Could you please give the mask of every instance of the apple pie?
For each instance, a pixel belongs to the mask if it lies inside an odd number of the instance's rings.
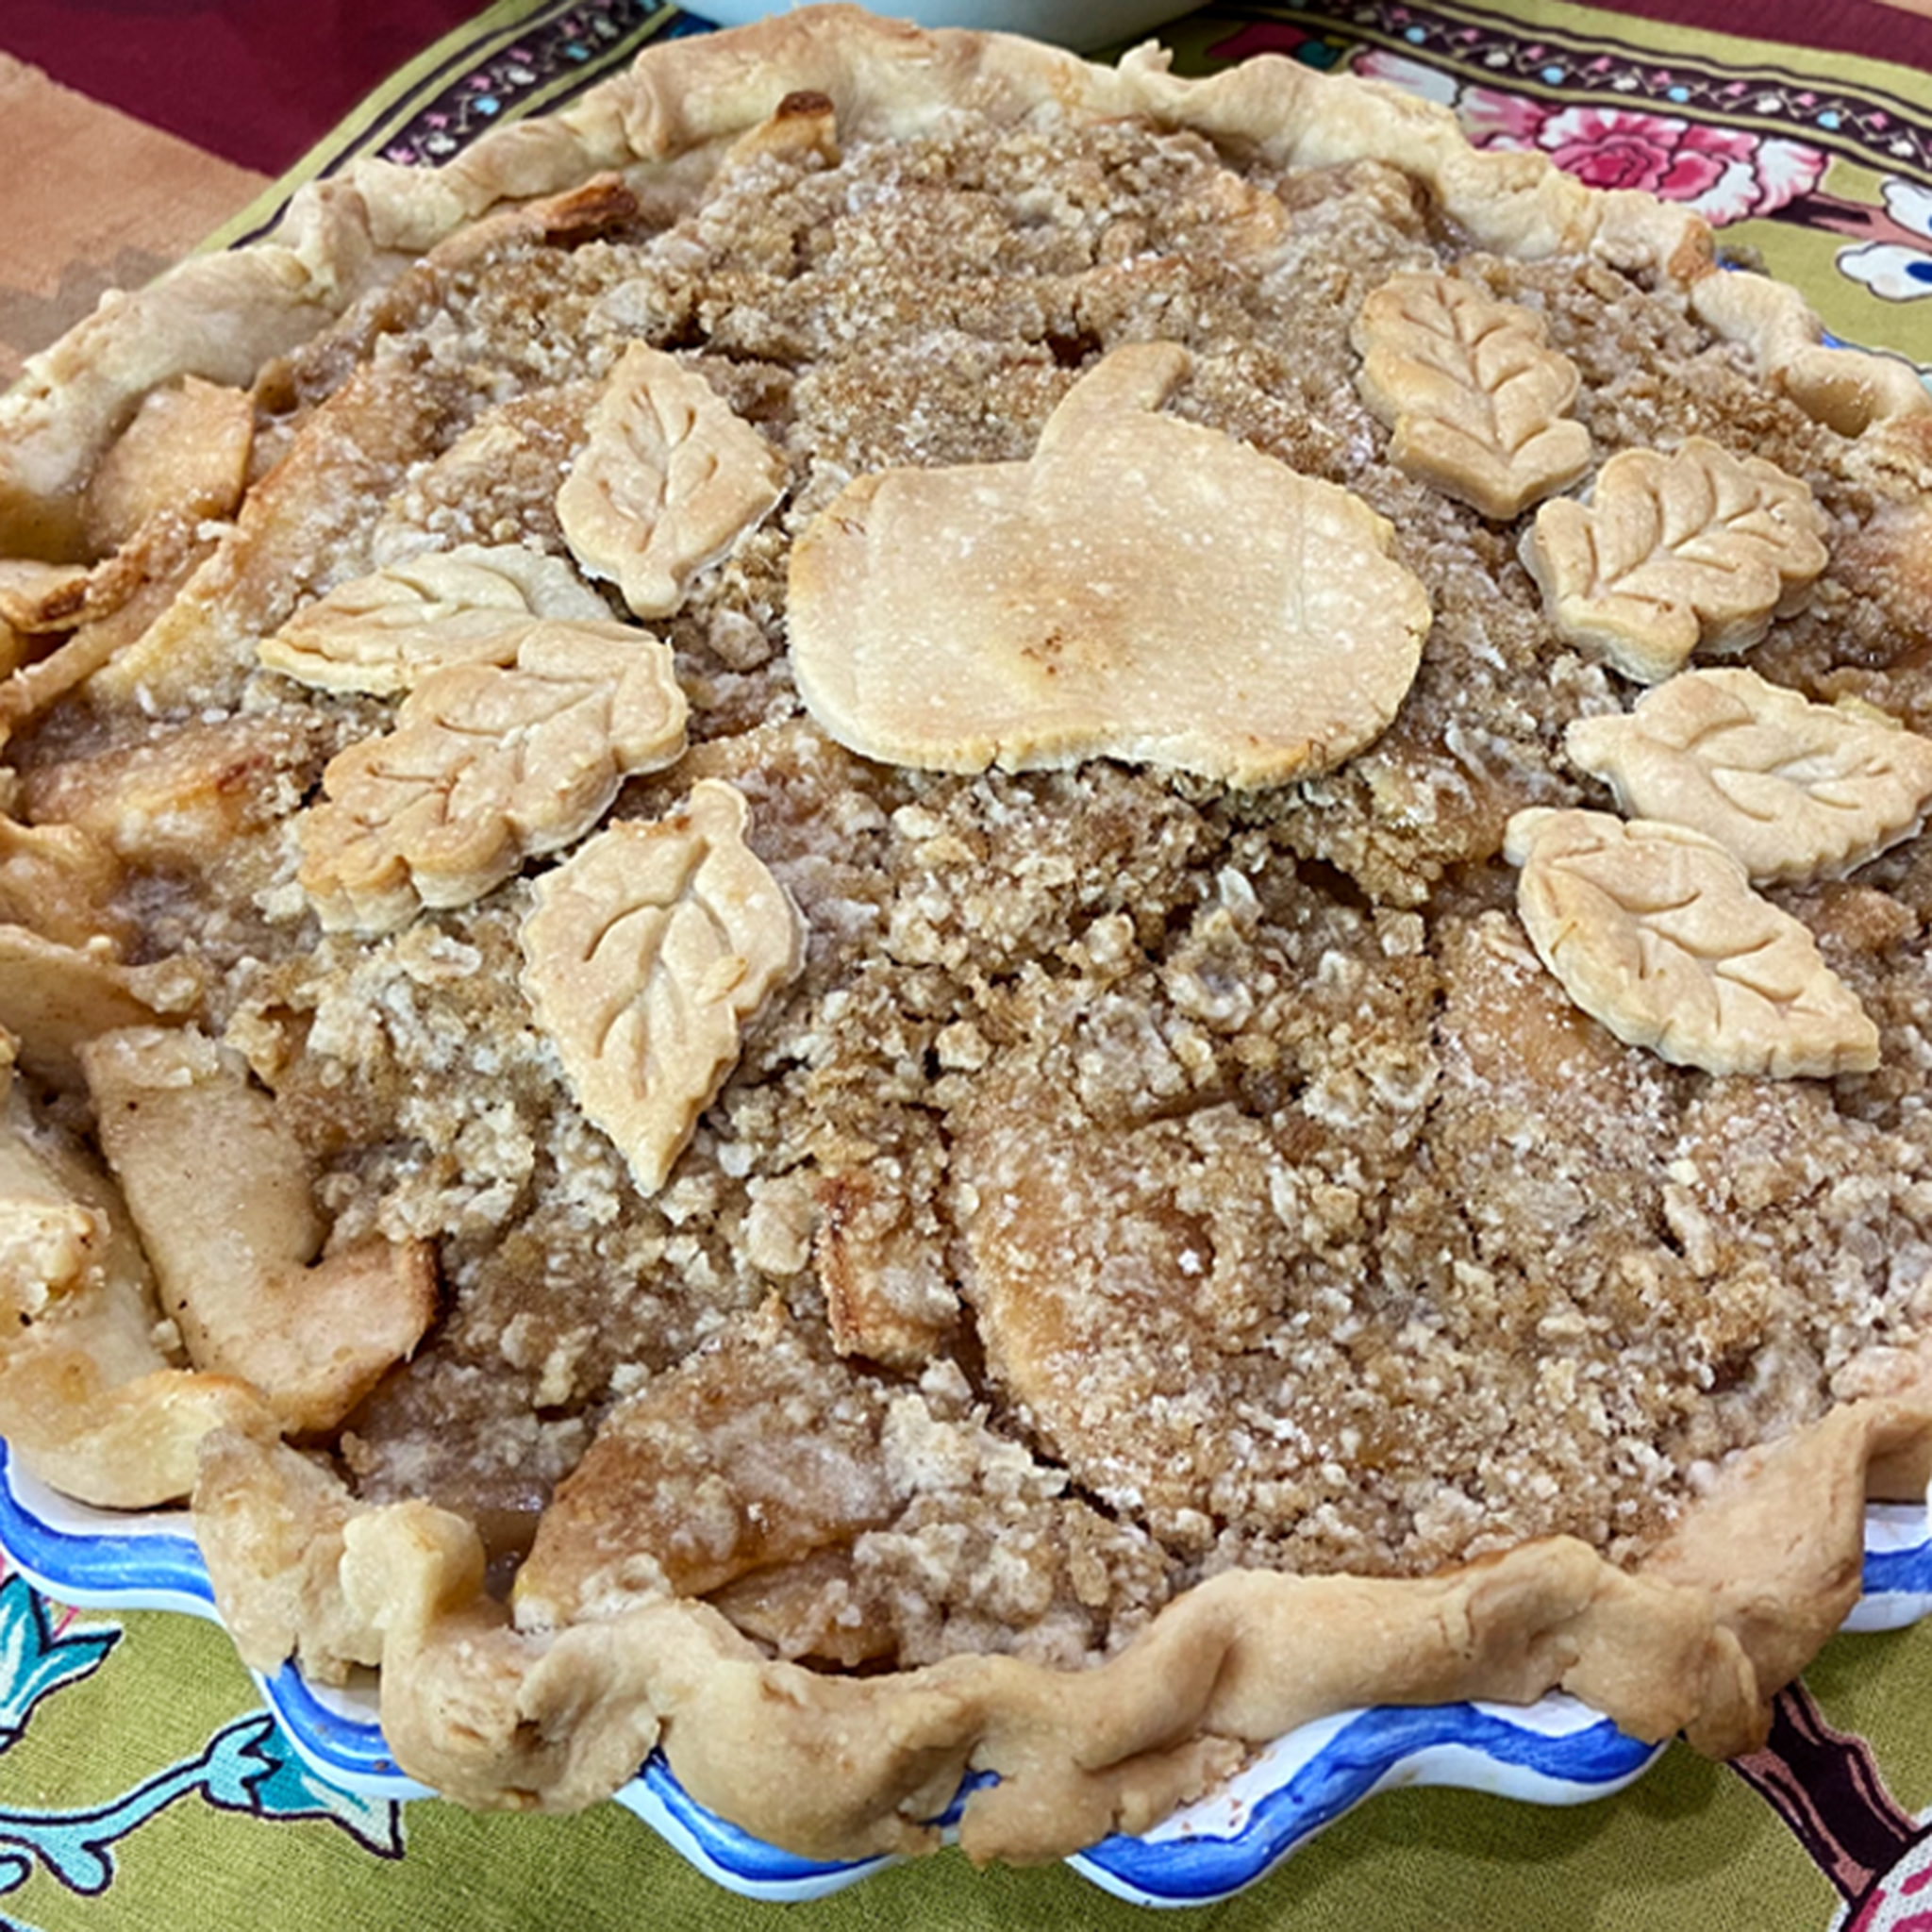
[[[961,1837],[974,1857],[1046,1858],[1159,1820],[1299,1723],[1362,1703],[1578,1695],[1632,1733],[1736,1754],[1857,1595],[1864,1501],[1924,1495],[1932,1456],[1932,397],[1907,363],[1828,344],[1796,294],[1721,258],[1694,215],[1465,143],[1440,109],[1272,57],[1185,80],[1151,47],[1108,69],[1021,39],[912,29],[836,7],[648,48],[629,74],[426,173],[371,160],[300,195],[270,236],[104,304],[0,401],[0,1008],[7,1070],[0,1157],[0,1432],[46,1482],[110,1508],[186,1502],[242,1657],[326,1683],[378,1674],[384,1732],[407,1770],[469,1806],[571,1807],[608,1795],[658,1745],[695,1797],[762,1838],[814,1857],[922,1849],[969,1772]]]

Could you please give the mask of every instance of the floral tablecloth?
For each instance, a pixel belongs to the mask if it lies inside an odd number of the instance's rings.
[[[885,1872],[833,1898],[777,1907],[724,1893],[616,1805],[571,1819],[475,1817],[433,1799],[399,1804],[334,1791],[294,1757],[219,1632],[191,1618],[144,1610],[74,1613],[0,1568],[0,1928],[406,1926],[424,1932],[787,1924],[808,1928],[1120,1926],[1146,1916],[1062,1870],[972,1872],[955,1853]],[[1596,184],[1638,186],[1701,209],[1731,248],[1803,287],[1832,332],[1932,365],[1932,22],[1854,0],[1824,0],[1811,46],[1801,8],[1737,12],[1769,42],[1543,0],[1428,5],[1335,0],[1329,6],[1216,8],[1187,17],[1164,35],[1189,72],[1271,48],[1313,66],[1372,75],[1452,105],[1480,144],[1538,150]],[[1524,1807],[1466,1790],[1403,1790],[1375,1797],[1242,1896],[1196,1914],[1216,1927],[1563,1926],[1723,1932],[1932,1925],[1932,1626],[1838,1640],[1782,1701],[1771,1747],[1753,1760],[1721,1768],[1674,1747],[1625,1794],[1570,1810]],[[255,232],[296,183],[364,151],[431,164],[489,125],[567,99],[656,36],[706,30],[701,19],[632,0],[506,1],[408,66],[216,242]],[[1723,0],[1696,0],[1697,18],[1722,17]]]

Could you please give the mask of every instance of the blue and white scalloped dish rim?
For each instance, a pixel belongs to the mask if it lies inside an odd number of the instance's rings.
[[[1663,1747],[1635,1740],[1576,1699],[1554,1694],[1526,1708],[1484,1703],[1360,1708],[1290,1732],[1213,1793],[1142,1836],[1115,1835],[1068,1861],[1102,1889],[1142,1906],[1210,1905],[1249,1886],[1352,1807],[1381,1790],[1442,1784],[1544,1805],[1576,1804],[1619,1790],[1650,1767]],[[115,1513],[73,1503],[20,1469],[0,1441],[0,1548],[34,1586],[69,1607],[102,1609],[168,1609],[216,1619],[209,1575],[181,1510]],[[814,1862],[758,1840],[707,1809],[686,1793],[658,1752],[617,1796],[698,1869],[732,1891],[779,1902],[821,1897],[866,1876],[888,1861]],[[362,1794],[392,1800],[427,1795],[390,1757],[370,1690],[311,1686],[291,1664],[257,1680],[264,1699],[300,1755],[319,1775]],[[1899,1628],[1932,1613],[1932,1528],[1923,1506],[1875,1505],[1868,1508],[1862,1596],[1844,1627],[1870,1631]]]

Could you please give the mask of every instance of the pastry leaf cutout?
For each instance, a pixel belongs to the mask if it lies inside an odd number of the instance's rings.
[[[759,432],[738,417],[704,378],[661,351],[633,342],[615,365],[588,420],[588,441],[556,496],[558,518],[573,553],[588,575],[616,581],[630,609],[642,618],[669,615],[682,605],[691,577],[721,558],[776,505],[785,481],[784,466]]]
[[[1735,651],[1761,638],[1774,617],[1801,608],[1827,560],[1824,518],[1805,483],[1759,458],[1739,458],[1707,439],[1692,438],[1669,456],[1654,450],[1626,450],[1609,458],[1597,476],[1589,504],[1564,499],[1543,505],[1522,544],[1523,560],[1541,587],[1552,625],[1566,641],[1601,649],[1626,676],[1655,683],[1677,672],[1700,643]]]
[[[1647,693],[1629,714],[1578,719],[1566,731],[1565,747],[1573,762],[1609,784],[1625,814],[1686,825],[1714,840],[1737,856],[1755,883],[1788,882],[1844,874],[1918,830],[1932,801],[1932,741],[1903,729],[1881,715],[1814,704],[1741,668],[1685,672]]]
[[[666,644],[616,625],[591,625],[528,622],[510,664],[456,663],[425,675],[399,708],[394,731],[352,746],[330,762],[323,777],[327,799],[301,815],[301,880],[325,925],[377,933],[404,924],[422,906],[447,908],[471,903],[515,872],[527,857],[557,850],[582,836],[607,810],[625,776],[671,764],[683,751],[686,707]]]
[[[697,782],[681,810],[662,821],[622,820],[605,829],[540,881],[521,935],[525,988],[539,1024],[553,1041],[578,1105],[622,1150],[641,1191],[657,1192],[740,1053],[742,1029],[765,1000],[797,972],[802,957],[802,926],[787,894],[745,841],[750,814],[741,794],[722,780]]]
[[[391,695],[408,691],[425,673],[458,662],[511,663],[532,617],[606,625],[611,615],[600,597],[581,582],[567,560],[514,546],[463,545],[447,552],[426,553],[339,586],[302,610],[257,648],[261,664],[314,688]]]
[[[1543,317],[1517,305],[1495,300],[1448,275],[1406,273],[1395,275],[1368,296],[1355,322],[1351,339],[1363,359],[1357,385],[1371,410],[1393,431],[1390,458],[1407,473],[1498,521],[1509,520],[1529,504],[1574,481],[1589,466],[1592,448],[1588,429],[1570,416],[1580,388],[1577,373],[1567,358],[1548,345]]]
[[[1534,809],[1516,814],[1507,829],[1506,855],[1519,867],[1518,911],[1540,957],[1576,1004],[1626,1043],[1652,1049],[1668,1061],[1720,1074],[1821,1076],[1870,1070],[1877,1064],[1878,1032],[1853,994],[1824,963],[1808,930],[1753,891],[1741,864],[1715,841],[1683,827],[1586,811]]]

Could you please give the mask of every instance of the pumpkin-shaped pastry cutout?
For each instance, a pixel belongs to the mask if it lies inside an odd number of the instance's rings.
[[[1180,769],[1246,788],[1276,784],[1331,769],[1386,729],[1414,677],[1431,612],[1421,582],[1391,555],[1391,526],[1347,490],[1307,476],[1223,433],[1159,412],[1191,364],[1185,348],[1157,341],[1115,349],[1068,391],[1026,462],[887,471],[859,478],[838,495],[793,548],[788,615],[794,676],[813,718],[849,749],[891,763],[952,772],[1058,768],[1100,756]]]

